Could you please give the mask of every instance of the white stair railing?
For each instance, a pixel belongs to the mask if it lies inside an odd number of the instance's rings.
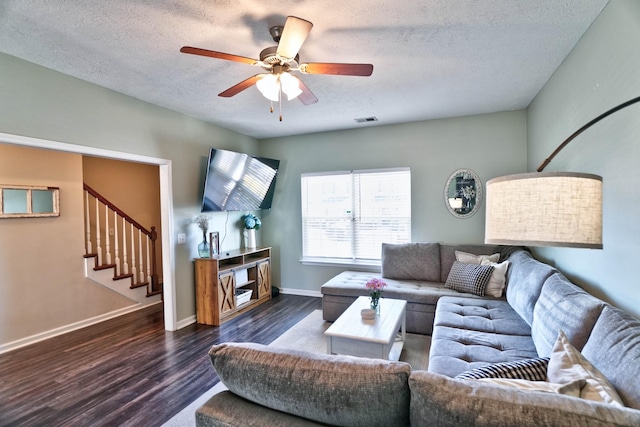
[[[84,184],[85,202],[85,228],[86,238],[85,257],[96,257],[95,269],[114,268],[114,279],[131,277],[131,287],[147,286],[147,294],[157,293],[159,289],[155,252],[155,243],[157,239],[157,234],[153,226],[150,231],[143,227],[120,209],[90,187]],[[111,252],[111,242],[113,238],[114,255]],[[99,213],[104,208],[104,219]],[[109,217],[113,217],[113,224],[110,223]],[[122,249],[122,258],[120,258],[120,249]],[[128,255],[132,258],[129,264]],[[121,229],[118,223],[121,219]]]

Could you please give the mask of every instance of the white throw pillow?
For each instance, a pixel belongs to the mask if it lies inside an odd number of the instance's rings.
[[[463,263],[480,265],[484,259],[494,263],[498,261],[500,257],[500,253],[496,253],[491,255],[477,255],[460,251],[455,251],[456,260]]]
[[[509,265],[509,261],[505,261],[501,263],[496,263],[485,259],[481,263],[481,265],[490,265],[494,267],[491,277],[485,289],[485,295],[493,296],[497,298],[501,297],[506,286],[506,275]]]
[[[580,392],[580,397],[584,399],[608,403],[617,406],[624,406],[623,402],[611,384],[603,374],[596,368],[574,347],[569,342],[563,331],[560,331],[551,353],[550,359],[547,372],[548,381],[555,383],[567,383],[579,379],[585,379],[586,383]]]
[[[542,381],[531,381],[519,379],[489,378],[475,380],[496,385],[515,388],[525,391],[536,391],[549,392],[567,395],[575,397],[580,397],[581,389],[585,383],[584,379],[575,380],[565,384],[559,384]]]

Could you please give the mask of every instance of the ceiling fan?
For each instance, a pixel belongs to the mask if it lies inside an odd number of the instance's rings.
[[[292,16],[288,16],[284,26],[275,26],[270,28],[270,33],[277,45],[269,47],[261,51],[259,60],[231,54],[187,46],[181,47],[180,52],[238,62],[262,67],[267,72],[254,75],[220,93],[220,97],[232,97],[255,84],[266,99],[281,103],[283,91],[289,101],[297,97],[305,105],[310,105],[319,101],[300,78],[290,72],[295,71],[305,74],[318,74],[360,76],[370,76],[373,71],[373,64],[329,63],[300,63],[298,53],[313,26],[311,22]],[[282,113],[279,120],[282,121]]]

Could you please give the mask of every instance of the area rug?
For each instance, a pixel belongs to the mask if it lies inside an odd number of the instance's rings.
[[[269,346],[284,348],[303,350],[318,353],[325,353],[327,344],[324,332],[332,323],[322,320],[322,310],[315,310],[271,343]],[[426,370],[428,366],[428,358],[431,342],[431,336],[415,334],[406,334],[406,340],[399,360],[409,363],[413,370]],[[195,427],[195,412],[201,406],[213,395],[227,388],[220,382],[201,396],[168,421],[162,427]]]

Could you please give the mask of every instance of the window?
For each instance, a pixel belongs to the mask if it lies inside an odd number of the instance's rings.
[[[50,217],[59,216],[59,188],[55,187],[28,186],[20,185],[0,185],[0,218]]]
[[[396,169],[368,170],[314,174],[303,174],[301,178],[302,210],[303,261],[327,262],[334,260],[339,262],[368,263],[381,260],[381,243],[407,243],[411,241],[411,175],[409,167]]]

